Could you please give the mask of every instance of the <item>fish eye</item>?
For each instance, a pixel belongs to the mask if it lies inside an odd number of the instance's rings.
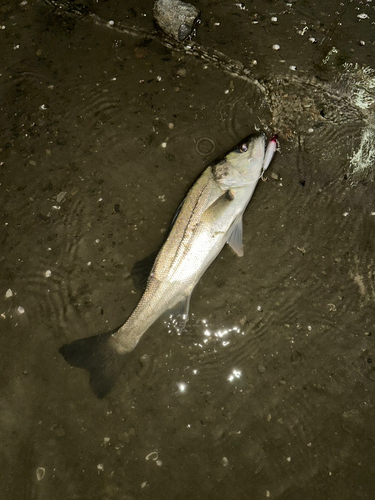
[[[239,145],[239,150],[242,154],[243,153],[248,151],[248,145],[245,143],[243,143]]]

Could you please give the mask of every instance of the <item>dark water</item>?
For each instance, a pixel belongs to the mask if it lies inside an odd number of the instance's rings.
[[[374,251],[374,129],[375,77],[373,71],[375,6],[370,2],[248,2],[242,5],[227,1],[194,3],[203,12],[196,42],[243,64],[249,70],[246,79],[182,50],[172,50],[153,35],[152,2],[88,1],[74,10],[74,2],[57,5],[29,0],[0,4],[1,88],[1,142],[0,146],[1,218],[0,330],[1,382],[1,489],[6,499],[263,499],[373,499],[375,486]],[[257,128],[279,133],[281,148],[270,169],[267,182],[260,183],[244,218],[244,258],[238,258],[227,247],[208,270],[193,294],[187,331],[177,336],[160,319],[140,341],[112,394],[100,401],[91,394],[85,371],[69,368],[57,351],[63,343],[112,329],[125,321],[139,299],[129,275],[134,262],[158,248],[181,199],[208,163]],[[119,24],[137,28],[134,37]]]

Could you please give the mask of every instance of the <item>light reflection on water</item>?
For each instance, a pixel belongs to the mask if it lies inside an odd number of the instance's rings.
[[[178,319],[170,315],[167,321],[164,322],[167,327],[169,333],[177,333],[178,336],[191,333],[197,340],[186,343],[189,347],[193,346],[199,349],[200,353],[198,356],[194,353],[191,359],[194,364],[197,362],[201,365],[199,370],[195,367],[187,366],[186,370],[190,371],[194,375],[202,375],[204,380],[207,378],[206,369],[203,369],[201,355],[207,355],[203,365],[207,361],[211,354],[214,353],[216,362],[220,357],[220,353],[230,345],[235,346],[239,336],[244,337],[245,333],[241,328],[236,325],[218,328],[212,327],[207,319],[195,319],[193,314],[190,320],[191,325],[187,324],[187,329],[181,330],[178,326]],[[234,383],[242,377],[242,371],[236,365],[228,369],[226,367],[224,375],[217,366],[215,376],[219,375],[226,379],[229,383]],[[188,386],[190,382],[187,380],[183,382],[179,380],[176,384],[179,395],[188,393]],[[238,364],[238,360],[234,356],[232,360]],[[232,357],[223,355],[227,359]]]

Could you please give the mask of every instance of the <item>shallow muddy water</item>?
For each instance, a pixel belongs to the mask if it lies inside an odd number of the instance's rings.
[[[100,500],[167,499],[373,499],[374,486],[375,401],[374,336],[375,273],[374,266],[374,105],[375,101],[374,40],[375,5],[371,2],[195,2],[203,15],[194,42],[170,46],[156,33],[152,21],[152,2],[92,1],[75,2],[30,0],[0,4],[1,98],[0,188],[1,192],[0,304],[1,380],[1,488],[7,499],[96,499]],[[140,297],[130,277],[133,264],[160,247],[177,207],[198,175],[212,161],[255,130],[279,134],[280,149],[269,169],[267,182],[260,182],[244,217],[244,257],[238,258],[227,246],[205,274],[193,293],[187,330],[178,336],[163,318],[153,325],[137,346],[114,390],[100,401],[90,391],[87,372],[69,366],[57,351],[63,343],[111,330],[125,321]]]

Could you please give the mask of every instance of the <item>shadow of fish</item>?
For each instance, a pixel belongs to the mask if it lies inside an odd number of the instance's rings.
[[[266,137],[262,134],[257,134],[247,138],[223,158],[210,165],[191,188],[176,214],[169,236],[157,256],[148,279],[145,291],[133,313],[121,327],[113,331],[87,338],[77,340],[60,348],[60,352],[68,363],[74,366],[86,369],[90,372],[90,386],[97,397],[102,398],[111,390],[123,368],[127,353],[133,350],[142,336],[161,314],[168,310],[178,307],[179,327],[183,329],[188,318],[189,304],[192,291],[207,268],[219,254],[226,242],[239,256],[243,256],[242,233],[242,217],[259,180],[270,163],[277,147],[277,138],[273,136],[266,149]]]

